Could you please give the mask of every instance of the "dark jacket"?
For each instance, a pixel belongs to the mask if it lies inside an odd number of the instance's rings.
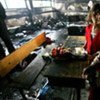
[[[5,20],[6,16],[5,10],[0,1],[0,19],[1,19]]]

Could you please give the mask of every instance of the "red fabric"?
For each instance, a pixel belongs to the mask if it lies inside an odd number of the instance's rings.
[[[88,54],[92,54],[95,53],[100,50],[100,31],[98,32],[97,33],[94,39],[92,38],[91,33],[92,29],[92,25],[88,25],[86,28],[86,33],[85,34],[86,40],[86,44],[84,48],[85,48],[88,53]]]
[[[47,37],[46,38],[46,44],[51,44],[52,42],[51,38]]]

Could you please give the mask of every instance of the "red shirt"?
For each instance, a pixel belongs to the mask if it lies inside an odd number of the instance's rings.
[[[92,29],[92,25],[88,25],[86,28],[86,33],[85,34],[86,40],[86,44],[84,48],[85,48],[85,50],[89,53],[87,54],[92,54],[98,52],[96,51],[100,51],[100,31],[97,32],[95,37],[93,39],[91,33]]]

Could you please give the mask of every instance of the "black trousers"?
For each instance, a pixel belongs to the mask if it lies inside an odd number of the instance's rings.
[[[0,37],[3,41],[4,42],[9,52],[9,53],[12,53],[15,49],[10,38],[10,39],[9,32],[8,33],[7,26],[6,26],[5,21],[0,19]],[[1,49],[1,48],[0,48]],[[1,51],[2,51],[2,50]]]
[[[0,59],[4,58],[5,56],[5,51],[2,45],[1,44],[0,42]]]

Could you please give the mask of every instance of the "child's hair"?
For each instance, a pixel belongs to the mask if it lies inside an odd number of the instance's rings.
[[[96,3],[96,5],[95,3],[92,9],[92,11],[94,14],[95,15],[98,13],[100,13],[100,3]]]
[[[86,18],[86,20],[88,23],[92,23],[92,18],[91,20],[93,14],[94,16],[98,13],[100,13],[100,3],[95,3],[93,6],[93,7],[89,12]]]

